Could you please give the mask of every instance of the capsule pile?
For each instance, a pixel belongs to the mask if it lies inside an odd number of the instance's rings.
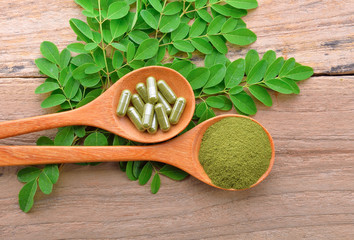
[[[178,123],[186,105],[186,100],[182,97],[177,97],[173,91],[163,79],[158,81],[153,77],[151,76],[146,79],[146,86],[143,82],[136,84],[136,89],[137,93],[132,94],[130,90],[126,89],[122,91],[117,109],[117,115],[120,117],[127,115],[132,122],[139,131],[146,131],[151,134],[157,133],[158,127],[165,132],[169,130],[171,126]],[[131,102],[133,106],[129,106]]]

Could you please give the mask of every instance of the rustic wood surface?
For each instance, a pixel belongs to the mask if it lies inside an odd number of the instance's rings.
[[[156,195],[150,194],[148,186],[142,187],[128,180],[112,162],[94,167],[66,165],[51,195],[37,194],[34,207],[29,214],[21,213],[17,203],[17,195],[22,185],[16,179],[17,167],[0,167],[0,239],[214,239],[354,239],[354,75],[354,45],[353,2],[349,0],[338,1],[334,0],[259,0],[260,6],[246,17],[247,25],[258,34],[258,42],[244,49],[233,48],[229,55],[232,60],[243,56],[247,49],[254,48],[262,52],[273,48],[281,55],[295,58],[300,62],[314,67],[317,76],[300,83],[301,95],[289,95],[273,94],[274,105],[270,108],[258,105],[259,111],[255,117],[269,130],[274,139],[276,151],[275,165],[270,175],[263,183],[251,190],[240,192],[228,192],[212,188],[191,177],[181,182],[176,182],[163,177],[160,192]],[[55,111],[40,109],[40,103],[45,96],[34,94],[34,89],[43,81],[34,64],[34,59],[40,56],[39,43],[45,40],[53,41],[63,48],[75,38],[69,27],[68,20],[73,17],[82,18],[81,11],[72,0],[55,1],[43,0],[25,1],[0,1],[1,14],[0,21],[0,121],[10,120],[39,115]],[[34,145],[36,138],[41,135],[53,136],[56,130],[51,130],[0,140],[1,145]]]

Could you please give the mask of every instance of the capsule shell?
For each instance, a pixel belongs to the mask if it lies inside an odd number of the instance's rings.
[[[154,113],[154,105],[150,103],[146,103],[144,106],[144,111],[142,120],[142,124],[145,129],[147,129],[151,127]]]
[[[142,116],[144,112],[144,103],[143,101],[138,94],[133,94],[131,98],[131,101],[133,105],[139,113]]]
[[[135,126],[139,131],[143,131],[145,130],[142,124],[142,120],[140,115],[137,110],[133,107],[129,107],[127,111],[127,114],[129,118],[133,123]]]
[[[186,105],[186,101],[185,98],[181,97],[178,97],[174,105],[170,115],[169,120],[171,124],[176,124],[178,123],[181,116],[184,110]]]
[[[123,90],[120,97],[119,102],[117,109],[117,115],[121,117],[125,116],[126,112],[127,114],[127,109],[128,109],[132,94],[131,96],[131,94],[130,90],[126,90],[128,89],[124,90]]]
[[[159,103],[155,105],[155,111],[160,128],[163,131],[168,131],[170,128],[170,124],[169,119],[166,112],[165,107],[160,103]]]
[[[161,103],[165,108],[167,115],[169,116],[172,110],[172,108],[170,104],[168,102],[158,90],[158,103]]]
[[[168,102],[168,103],[173,104],[175,103],[177,97],[173,91],[164,80],[159,80],[157,83],[158,90],[159,90]]]
[[[157,90],[156,79],[153,77],[148,77],[146,81],[147,89],[148,102],[153,104],[157,102],[158,101]]]
[[[136,89],[139,95],[142,99],[144,102],[145,103],[149,102],[148,101],[148,99],[146,87],[144,83],[139,83],[136,85]]]
[[[154,114],[151,126],[147,131],[149,132],[147,133],[154,134],[156,133],[158,128],[158,124],[156,114]]]

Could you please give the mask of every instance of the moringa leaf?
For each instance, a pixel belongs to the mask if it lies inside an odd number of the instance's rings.
[[[314,72],[312,68],[307,66],[298,66],[296,67],[285,74],[285,77],[293,80],[297,80],[298,81],[307,79],[312,76]]]
[[[242,92],[235,95],[230,95],[230,98],[236,108],[240,109],[243,113],[250,115],[252,115],[256,114],[257,110],[256,106],[252,98],[247,94],[243,92],[242,94]]]
[[[245,70],[245,60],[241,58],[234,61],[230,64],[228,66],[226,70],[225,79],[224,77],[225,87],[228,88],[232,88],[240,84],[244,76]]]
[[[59,65],[60,61],[60,56],[59,51],[57,47],[54,43],[47,41],[43,41],[40,46],[40,50],[43,56],[50,61],[55,64]]]
[[[146,10],[142,10],[140,13],[145,22],[152,28],[155,29],[159,28],[158,27],[158,19],[155,18],[150,12]]]
[[[135,55],[135,59],[138,60],[142,60],[146,59],[151,58],[157,54],[159,47],[159,43],[157,39],[153,38],[150,38],[143,41],[138,48],[136,53]]]
[[[227,46],[226,45],[225,40],[220,36],[208,36],[208,38],[209,40],[216,49],[218,51],[223,54],[227,54],[228,50]]]
[[[48,108],[56,106],[61,104],[65,102],[66,101],[66,97],[64,95],[60,94],[54,94],[52,95],[51,95],[42,102],[41,105],[42,108]]]
[[[209,78],[210,74],[210,72],[208,68],[203,67],[199,67],[194,69],[188,74],[187,79],[189,82],[193,90],[200,88],[202,88],[207,82]]]
[[[189,174],[177,168],[170,165],[164,165],[159,171],[159,173],[168,177],[174,180],[180,181],[181,180],[185,179]]]
[[[99,132],[95,132],[93,133],[92,133],[88,136],[86,138],[84,142],[84,145],[87,146],[107,146],[108,144],[107,137],[106,139],[105,135]]]
[[[212,53],[213,49],[213,48],[208,41],[207,41],[202,38],[194,38],[196,39],[191,39],[191,42],[194,47],[200,52],[204,54],[208,54]]]
[[[18,195],[19,201],[19,205],[21,210],[25,212],[27,212],[32,208],[34,201],[33,199],[37,189],[37,181],[38,180],[34,179],[23,186],[19,193],[19,197]]]
[[[42,171],[39,177],[38,181],[38,185],[41,191],[45,194],[49,194],[51,193],[53,188],[53,184],[47,175],[44,171]]]
[[[250,49],[246,55],[245,60],[245,67],[246,75],[248,76],[250,71],[259,60],[259,55],[257,51],[253,49]]]
[[[267,90],[264,88],[258,85],[253,85],[248,88],[251,94],[261,102],[265,105],[268,106],[272,106],[272,99]]]
[[[257,63],[256,63],[249,73],[247,77],[247,83],[250,84],[254,84],[262,80],[266,72],[268,65],[268,64],[266,60],[262,60]]]
[[[71,146],[73,142],[74,138],[74,131],[73,127],[69,126],[71,127],[65,127],[58,131],[58,132],[54,140],[54,145],[57,146]]]
[[[142,169],[139,175],[139,183],[140,185],[144,185],[148,182],[152,175],[153,168],[151,163],[149,162],[147,162]]]
[[[189,41],[185,40],[178,40],[174,42],[173,41],[173,46],[177,49],[183,52],[192,52],[196,49],[194,47]]]
[[[40,175],[41,171],[42,170],[36,167],[27,167],[22,169],[17,173],[17,179],[21,182],[26,183],[31,181],[35,179]]]
[[[156,11],[161,12],[162,12],[163,8],[163,7],[160,0],[148,0],[148,1],[150,4]]]
[[[248,45],[256,41],[257,40],[257,36],[250,30],[245,28],[235,29],[234,31],[223,34],[223,35],[226,39],[228,41],[231,43],[242,46]]]
[[[130,9],[130,7],[127,3],[127,2],[123,0],[119,0],[119,1],[114,2],[109,6],[107,14],[107,19],[120,19],[126,16],[128,13]]]
[[[174,15],[166,16],[162,16],[161,19],[159,29],[162,33],[168,33],[173,31],[177,29],[180,24],[180,18],[178,14]]]
[[[271,80],[267,80],[265,83],[269,88],[275,91],[285,94],[289,94],[293,93],[293,91],[291,87],[284,81],[280,79],[269,79]]]
[[[258,7],[258,3],[257,0],[226,0],[226,4],[227,3],[236,8],[241,9],[253,9]]]
[[[212,87],[218,84],[223,81],[224,78],[226,73],[226,69],[225,65],[221,64],[218,64],[213,66],[208,70],[210,71],[210,75],[208,81],[204,86],[205,88]]]
[[[90,28],[86,23],[81,20],[72,18],[69,22],[71,27],[76,34],[77,34],[80,39],[88,43],[89,42],[92,40],[93,40],[93,36],[92,32]]]
[[[159,191],[161,182],[160,179],[160,177],[158,173],[156,173],[153,178],[152,182],[151,183],[151,193],[155,194]]]
[[[226,22],[226,18],[220,15],[213,19],[209,25],[207,29],[207,34],[212,35],[216,34],[220,32],[224,23]]]
[[[36,65],[42,73],[48,76],[57,80],[58,80],[59,69],[58,69],[57,65],[51,62],[44,58],[38,58],[40,59],[36,59],[35,62]]]
[[[47,93],[55,90],[60,88],[59,84],[56,82],[46,82],[42,84],[35,89],[35,94]]]

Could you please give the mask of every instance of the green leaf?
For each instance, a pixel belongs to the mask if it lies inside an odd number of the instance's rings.
[[[272,99],[267,90],[264,88],[258,85],[253,85],[248,88],[251,94],[261,102],[265,105],[268,106],[272,106]]]
[[[204,87],[206,88],[215,86],[216,85],[223,81],[224,78],[226,73],[226,67],[222,64],[218,64],[213,66],[209,69],[210,73],[210,76],[208,81],[205,85]]]
[[[266,81],[270,79],[275,78],[279,73],[284,63],[284,59],[283,57],[279,57],[269,66],[265,74],[264,80]]]
[[[93,6],[92,1],[88,0],[90,1],[86,0],[75,0],[75,4],[76,3],[82,7],[83,8],[91,12],[93,11]]]
[[[57,146],[71,146],[73,142],[74,138],[74,132],[73,127],[64,127],[58,132],[54,140],[54,145]]]
[[[212,53],[213,49],[213,47],[209,44],[210,43],[202,38],[194,38],[196,39],[191,39],[191,42],[194,47],[199,51],[204,54],[208,54]]]
[[[221,33],[223,33],[223,34],[231,32],[236,29],[237,23],[238,25],[238,20],[234,18],[230,18],[222,25],[221,29]]]
[[[131,161],[127,162],[126,169],[126,174],[129,180],[134,181],[138,180],[137,179],[134,175],[133,172],[133,163],[134,162]]]
[[[247,11],[243,9],[238,9],[226,4],[225,5],[213,4],[215,5],[211,5],[211,9],[212,9],[218,13],[225,16],[236,18],[240,18],[247,15]]]
[[[172,15],[180,13],[180,10],[181,12],[183,6],[181,2],[177,1],[173,1],[175,2],[171,2],[166,5],[163,11],[163,14],[166,15]]]
[[[280,71],[279,76],[279,77],[283,77],[295,67],[295,63],[296,63],[294,58],[289,58],[291,59],[286,60]]]
[[[89,63],[91,64],[88,64],[84,71],[86,75],[87,74],[93,74],[99,72],[102,68],[93,63]]]
[[[235,86],[233,87],[229,90],[229,94],[234,95],[235,95],[243,91],[243,86]]]
[[[17,174],[17,179],[21,182],[22,182],[26,183],[31,181],[35,179],[40,175],[41,171],[39,168],[35,167],[28,167],[21,169]]]
[[[185,179],[189,174],[173,166],[169,165],[164,165],[159,171],[159,173],[168,177],[174,180],[180,181],[181,180]]]
[[[168,33],[173,31],[177,29],[180,24],[180,18],[178,14],[174,15],[168,16],[162,16],[161,19],[159,28],[162,33]]]
[[[51,95],[42,102],[41,105],[42,108],[48,108],[56,106],[61,104],[66,101],[66,97],[64,95],[60,94],[55,94]]]
[[[187,36],[189,32],[189,28],[190,28],[188,24],[184,23],[181,23],[178,28],[171,33],[171,37],[172,41],[182,40],[183,39]]]
[[[125,18],[121,18],[123,19],[115,20],[111,20],[110,22],[110,26],[111,34],[113,39],[117,38],[123,35],[124,33],[128,31],[128,20]]]
[[[60,57],[58,48],[57,47],[54,43],[47,41],[43,41],[40,46],[40,50],[43,56],[50,61],[55,64],[59,65],[60,61]]]
[[[22,189],[20,190],[18,198],[19,198],[19,205],[21,210],[25,212],[27,212],[32,208],[34,201],[33,199],[37,189],[37,183],[36,179],[34,180],[33,180],[24,185]]]
[[[183,52],[192,52],[196,49],[194,47],[189,41],[185,40],[178,40],[174,42],[173,41],[173,46],[177,49]]]
[[[151,58],[157,54],[159,46],[159,43],[157,39],[153,38],[149,38],[149,39],[144,40],[140,45],[137,50],[135,57],[136,60],[142,60],[146,59]]]
[[[201,35],[204,31],[206,27],[206,22],[200,18],[196,18],[190,29],[189,36],[192,37],[196,37]]]
[[[177,71],[183,75],[185,77],[187,77],[190,72],[193,68],[194,64],[189,61],[185,60],[181,61],[179,61],[172,64],[171,67],[173,69]]]
[[[203,67],[199,67],[194,69],[188,74],[187,79],[189,82],[193,90],[204,87],[208,80],[210,75],[210,72],[208,68]]]
[[[147,162],[142,169],[139,176],[139,183],[140,185],[144,185],[148,182],[152,175],[152,172],[153,168],[151,163],[149,162]]]
[[[258,7],[258,3],[257,0],[226,0],[226,4],[227,3],[236,8],[241,9],[253,9]]]
[[[295,94],[299,94],[300,92],[300,90],[298,86],[295,81],[287,78],[281,78],[281,80],[288,84],[291,88],[293,93]]]
[[[84,49],[88,51],[91,51],[97,48],[98,46],[98,44],[96,43],[89,43],[85,45]]]
[[[135,47],[133,43],[129,42],[127,48],[127,52],[126,57],[128,62],[131,62],[133,60],[135,53]]]
[[[108,144],[107,137],[106,139],[105,135],[99,132],[95,132],[93,133],[92,133],[85,139],[84,144],[86,146],[107,146]]]
[[[145,32],[139,30],[135,30],[131,32],[130,31],[129,35],[128,35],[131,40],[138,44],[141,44],[144,40],[149,39],[148,33],[147,35]]]
[[[208,11],[204,9],[201,9],[197,11],[197,13],[201,19],[202,18],[205,21],[209,23],[213,20],[212,16],[208,13]]]
[[[310,78],[313,74],[314,72],[312,68],[307,66],[298,66],[296,67],[288,72],[289,73],[285,74],[285,77],[290,79],[297,80],[297,81],[304,80]]]
[[[93,35],[91,30],[89,26],[84,22],[82,20],[76,19],[72,18],[74,19],[70,19],[69,23],[74,32],[77,34],[80,39],[86,42],[90,42],[90,40],[93,40]]]
[[[245,60],[246,65],[245,67],[246,75],[249,75],[249,73],[254,66],[259,60],[259,55],[257,51],[252,49],[251,50],[250,49],[246,55]]]
[[[118,43],[113,42],[112,44],[111,42],[111,46],[114,48],[123,52],[126,52],[127,50],[126,46],[122,45],[124,44]]]
[[[226,64],[227,60],[227,59],[225,55],[214,50],[211,54],[205,56],[204,63],[205,67],[211,67],[217,64]]]
[[[39,177],[38,182],[39,187],[41,191],[45,194],[50,194],[52,192],[53,186],[52,182],[50,180],[44,171],[43,170]]]
[[[159,12],[162,12],[163,8],[161,4],[160,0],[148,0],[148,1],[155,10]]]
[[[54,145],[54,141],[49,138],[45,136],[41,136],[40,139],[39,137],[36,143],[37,146],[52,146]]]
[[[197,9],[201,8],[205,6],[207,2],[207,0],[196,0],[192,2],[195,2],[195,8]]]
[[[146,10],[142,10],[140,13],[145,22],[152,28],[155,29],[159,28],[158,27],[158,21],[150,12]]]
[[[159,191],[160,187],[160,177],[158,173],[156,173],[153,178],[153,179],[151,183],[151,193],[155,194]]]
[[[255,104],[253,100],[248,94],[244,93],[240,93],[235,95],[230,95],[230,98],[236,108],[240,109],[243,113],[250,115],[254,115],[257,111],[256,105]]]
[[[145,162],[141,161],[134,161],[133,166],[133,170],[132,168],[133,174],[137,179],[139,179],[140,174],[142,170],[143,166]]]
[[[217,94],[221,92],[223,92],[223,91],[225,88],[225,86],[223,82],[220,83],[212,87],[208,88],[203,88],[203,92],[206,94],[210,95]]]
[[[112,63],[113,68],[117,69],[118,68],[122,66],[124,58],[123,60],[123,56],[121,52],[117,51],[116,50],[113,56]]]
[[[206,101],[207,105],[213,108],[217,108],[219,109],[223,107],[224,107],[225,103],[225,101],[223,97],[222,98],[223,94],[222,96],[212,96],[207,98]]]
[[[241,58],[234,61],[230,64],[228,66],[226,70],[225,79],[224,77],[225,87],[227,88],[231,88],[236,86],[240,84],[244,76],[245,70],[245,60]]]
[[[289,94],[293,93],[293,91],[291,87],[284,81],[280,79],[271,79],[265,82],[265,84],[271,89],[278,92],[285,94]]]
[[[110,5],[108,9],[107,18],[108,19],[119,19],[125,17],[128,13],[130,9],[130,7],[127,3],[126,1],[122,0],[118,1],[117,1],[111,4]]]
[[[36,59],[35,62],[36,65],[42,73],[50,77],[58,80],[59,69],[58,68],[56,65],[56,64],[53,63],[44,58],[38,58],[40,59]]]
[[[80,53],[87,53],[90,51],[86,50],[85,49],[85,45],[81,43],[71,43],[73,44],[69,44],[67,47],[71,52]]]
[[[267,61],[263,60],[262,60],[257,63],[256,63],[249,73],[247,77],[247,83],[250,84],[254,84],[260,81],[261,81],[265,74],[267,69],[268,65]]]
[[[220,32],[223,25],[226,22],[226,18],[220,15],[216,17],[215,17],[213,21],[209,24],[207,31],[207,34],[211,35],[216,34]]]
[[[268,61],[267,62],[269,67],[276,59],[276,55],[275,51],[271,50],[268,50],[263,56],[262,60]]]
[[[66,97],[70,99],[74,98],[78,91],[80,86],[80,82],[71,78],[68,82],[64,88],[64,90]]]
[[[60,88],[58,83],[54,82],[46,82],[42,84],[35,89],[35,94],[47,93],[55,90]]]
[[[230,99],[228,98],[224,95],[220,95],[219,98],[222,98],[224,101],[224,106],[221,108],[219,108],[220,110],[225,111],[230,111],[232,109],[232,105],[233,105]]]
[[[211,42],[216,49],[217,50],[221,53],[223,54],[227,54],[228,50],[228,49],[225,42],[222,38],[223,37],[217,36],[208,36],[209,41]]]
[[[74,126],[74,132],[77,137],[83,138],[86,134],[85,126]]]
[[[208,108],[207,104],[204,102],[199,103],[196,107],[196,108],[195,112],[196,116],[200,118]]]
[[[64,48],[60,54],[59,61],[59,65],[61,69],[62,67],[62,69],[68,66],[69,63],[71,58],[71,54],[69,50],[66,47],[65,50]]]
[[[207,120],[211,118],[216,116],[214,111],[212,109],[208,108],[207,108],[205,112],[203,113],[198,121],[198,124],[202,123],[202,122]]]
[[[223,34],[223,35],[226,39],[228,41],[231,43],[242,46],[248,45],[256,41],[257,40],[257,36],[250,30],[245,28],[240,28],[228,33]]]

